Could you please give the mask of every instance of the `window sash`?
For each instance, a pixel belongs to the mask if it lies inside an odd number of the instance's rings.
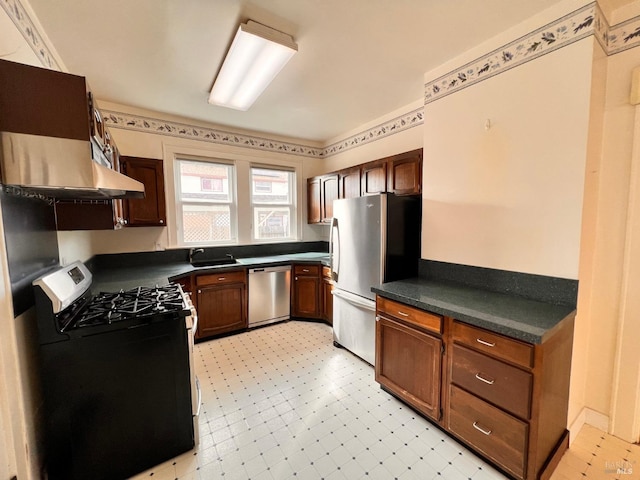
[[[291,239],[295,237],[296,229],[295,183],[296,179],[294,171],[262,166],[253,166],[250,170],[250,198],[252,214],[252,236],[254,240],[276,240]],[[262,187],[264,182],[268,181],[271,172],[277,180],[271,182],[271,193],[256,191],[258,183]],[[278,188],[278,183],[282,183],[282,177],[286,178],[286,193],[282,188]],[[263,174],[261,179],[259,173]]]
[[[178,228],[178,242],[183,245],[210,245],[235,243],[237,239],[237,204],[235,198],[235,166],[231,164],[209,161],[185,159],[176,159],[176,208]],[[188,183],[184,181],[182,168],[184,164],[196,165],[186,177],[191,177]],[[221,178],[211,175],[211,171],[207,172],[207,167],[222,168],[226,175]],[[204,179],[210,180],[209,185],[222,185],[222,192],[215,189],[210,190],[205,188],[208,182]],[[185,183],[192,190],[184,192]],[[199,168],[204,175],[198,175]]]

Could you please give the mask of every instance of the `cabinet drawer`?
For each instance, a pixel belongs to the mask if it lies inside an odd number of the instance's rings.
[[[326,266],[322,266],[322,276],[325,278],[331,279],[331,271],[330,267]]]
[[[500,407],[521,418],[526,419],[530,417],[532,379],[532,374],[524,371],[483,354],[474,351],[454,344],[452,354],[451,382]]]
[[[244,269],[239,271],[228,271],[211,274],[200,275],[196,276],[196,285],[199,286],[220,284],[243,283],[245,282],[246,275]]]
[[[294,275],[319,275],[320,269],[319,265],[294,265]]]
[[[507,414],[472,395],[452,385],[449,392],[449,414],[448,429],[500,465],[506,470],[519,478],[524,478],[528,432],[528,424],[517,419]]]
[[[428,312],[411,307],[401,303],[378,296],[377,299],[377,308],[379,312],[404,321],[414,325],[439,334],[442,333],[442,317]]]
[[[456,321],[453,325],[453,337],[454,341],[464,344],[472,348],[528,368],[533,367],[533,357],[534,349],[533,345],[525,343],[497,334]]]

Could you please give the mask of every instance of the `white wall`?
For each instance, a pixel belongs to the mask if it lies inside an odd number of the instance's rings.
[[[587,140],[593,38],[585,39],[445,97],[425,106],[423,185],[423,216],[422,257],[426,259],[513,271],[577,279],[582,202]]]

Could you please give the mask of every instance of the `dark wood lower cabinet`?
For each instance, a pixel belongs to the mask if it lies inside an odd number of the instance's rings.
[[[323,276],[321,281],[322,299],[321,307],[322,307],[321,315],[322,319],[326,321],[329,325],[333,325],[333,296],[332,294],[334,286],[331,280]],[[323,267],[323,271],[327,267]]]
[[[541,344],[531,344],[461,322],[449,317],[443,317],[378,296],[377,301],[376,350],[375,379],[382,387],[434,421],[450,434],[486,458],[514,478],[525,480],[548,479],[563,453],[568,447],[567,415],[574,318],[569,316],[560,322]]]
[[[300,275],[295,277],[292,283],[292,316],[306,318],[320,318],[320,284],[319,277],[315,276],[306,276]]]
[[[379,316],[376,326],[376,349],[375,380],[387,389],[397,395],[422,413],[436,420],[440,420],[440,396],[442,343],[441,339],[422,331],[384,317]]]
[[[241,271],[195,276],[197,289],[196,302],[196,307],[198,314],[198,327],[195,338],[200,339],[241,330],[247,328],[247,294],[246,273]]]

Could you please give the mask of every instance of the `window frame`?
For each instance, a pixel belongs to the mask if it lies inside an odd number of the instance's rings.
[[[251,215],[251,240],[255,243],[265,243],[289,241],[296,241],[298,236],[297,185],[298,177],[297,179],[298,172],[294,169],[276,165],[254,164],[249,164],[249,203]],[[253,180],[254,170],[262,170],[279,172],[288,174],[288,199],[287,203],[276,202],[272,203],[268,202],[260,202],[256,203],[254,200],[254,182]],[[284,237],[270,238],[259,238],[258,233],[256,211],[260,208],[288,209],[289,213],[289,217],[288,236]]]
[[[176,155],[174,163],[174,173],[175,205],[177,233],[176,242],[178,246],[188,247],[207,246],[220,246],[238,244],[238,227],[239,223],[238,214],[237,181],[237,168],[234,162],[218,158],[209,157],[205,158],[196,158],[186,155]],[[182,181],[181,166],[182,162],[200,163],[226,167],[229,172],[228,179],[229,201],[212,201],[208,199],[197,200],[193,199],[184,200],[182,196]],[[229,207],[230,225],[230,238],[223,240],[210,240],[199,242],[187,242],[184,238],[184,205],[198,206],[205,205],[217,206],[215,205],[225,205]],[[216,193],[215,190],[207,191],[202,190],[205,193]],[[202,188],[202,177],[199,182]]]

